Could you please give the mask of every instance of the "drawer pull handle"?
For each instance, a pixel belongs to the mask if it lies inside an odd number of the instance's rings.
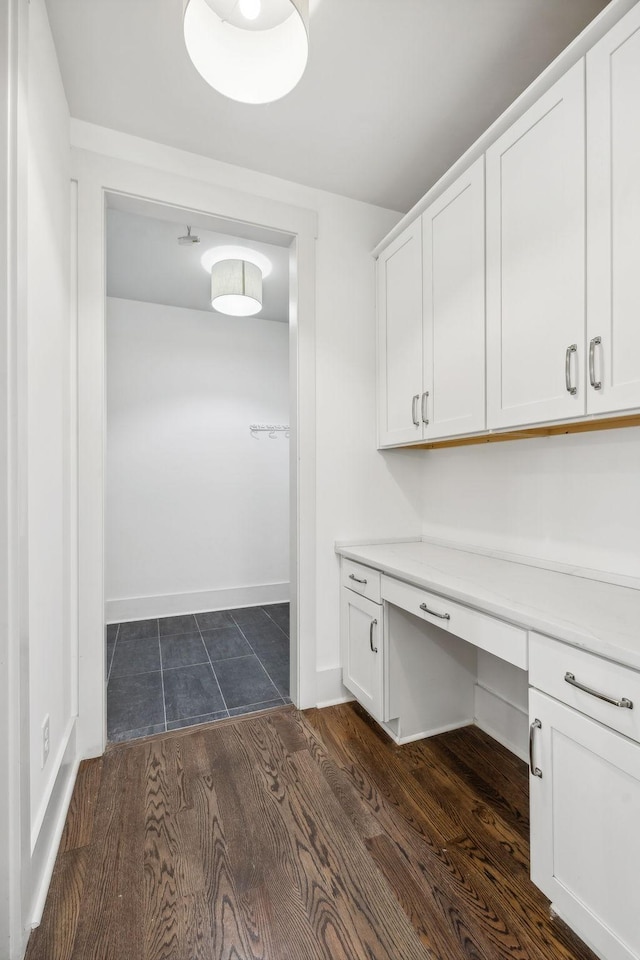
[[[350,579],[360,584],[365,585],[368,583],[367,579],[361,579],[357,577],[353,574],[349,574],[349,579]]]
[[[577,681],[574,674],[570,672],[566,672],[564,678],[566,682],[584,692],[614,706],[621,708],[633,709],[633,702],[627,698],[615,699],[594,689],[584,685]]]
[[[542,725],[540,720],[536,718],[530,725],[529,742],[529,765],[531,774],[536,777],[542,779],[543,775],[541,769],[535,766],[533,754],[534,750],[534,735],[536,729],[541,729]]]
[[[421,610],[435,617],[446,620],[450,620],[450,614],[446,613],[442,614],[432,610],[423,602],[420,606],[420,610]]]
[[[377,625],[377,619],[372,619],[370,626],[370,648],[373,653],[378,653],[378,648],[373,646],[373,630],[375,625]]]

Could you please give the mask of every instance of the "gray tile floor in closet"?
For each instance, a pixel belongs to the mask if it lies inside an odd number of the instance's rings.
[[[114,624],[107,626],[107,712],[109,741],[120,741],[246,713],[289,702],[289,603]]]

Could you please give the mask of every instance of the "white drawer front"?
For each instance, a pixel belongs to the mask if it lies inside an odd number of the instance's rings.
[[[383,575],[382,580],[382,598],[386,601],[400,607],[417,616],[522,669],[526,669],[528,664],[526,630],[403,582]]]
[[[341,569],[341,584],[346,587],[377,603],[381,603],[381,576],[380,572],[347,559],[343,557]]]
[[[530,634],[530,660],[529,679],[530,685],[573,707],[583,713],[640,743],[640,673],[560,641],[537,634]],[[617,701],[628,700],[633,706],[618,706],[600,699],[597,693]],[[592,692],[583,691],[564,678],[570,674],[576,683],[588,687]]]

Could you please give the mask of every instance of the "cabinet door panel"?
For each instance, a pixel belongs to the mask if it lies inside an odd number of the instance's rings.
[[[487,424],[490,429],[581,416],[585,411],[585,396],[583,347],[585,327],[584,279],[585,206],[584,61],[572,68],[487,151]],[[570,376],[577,393],[569,393],[565,379],[566,350],[574,343],[578,349],[570,354]]]
[[[424,429],[425,440],[476,432],[485,429],[485,283],[484,158],[480,158],[423,214],[424,307],[424,389],[430,391],[427,409],[429,422]]]
[[[341,590],[341,624],[343,683],[372,716],[378,720],[383,720],[383,632],[382,607],[344,587]]]
[[[412,398],[422,393],[422,251],[421,223],[418,219],[381,254],[377,262],[378,294],[378,438],[380,446],[406,443],[422,439],[422,427],[417,404],[412,404]],[[415,410],[417,425],[413,421],[412,414]]]
[[[594,346],[594,379],[602,385],[599,389],[587,387],[587,408],[592,414],[640,407],[640,275],[638,249],[640,228],[640,7],[635,7],[587,54],[587,179],[588,238],[587,339],[600,337],[601,342]]]
[[[530,720],[539,719],[542,725],[534,739],[534,759],[542,774],[541,778],[531,776],[531,878],[552,901],[559,914],[588,942],[610,960],[633,960],[640,955],[640,921],[637,914],[640,901],[640,830],[640,746],[568,707],[532,689],[530,696]]]

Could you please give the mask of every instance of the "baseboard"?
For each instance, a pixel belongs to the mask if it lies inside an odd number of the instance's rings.
[[[380,724],[397,745],[405,745],[419,740],[428,738],[468,726],[473,723],[473,719],[469,719],[440,726],[408,735],[400,735],[388,724],[384,722]]]
[[[106,600],[106,623],[116,623],[153,618],[244,607],[275,603],[288,602],[290,598],[290,584],[285,582],[213,590],[132,598]]]
[[[478,727],[522,760],[527,762],[528,730],[528,715],[525,710],[507,701],[498,695],[479,684],[475,684],[475,722]]]
[[[31,927],[39,926],[49,886],[77,775],[80,759],[77,755],[76,744],[76,717],[68,724],[57,772],[40,822],[36,827],[32,841],[31,870],[32,883],[31,902],[29,914]]]
[[[342,683],[342,667],[338,667],[317,671],[316,686],[316,707],[323,708],[341,703],[352,701],[354,698],[352,695]]]

